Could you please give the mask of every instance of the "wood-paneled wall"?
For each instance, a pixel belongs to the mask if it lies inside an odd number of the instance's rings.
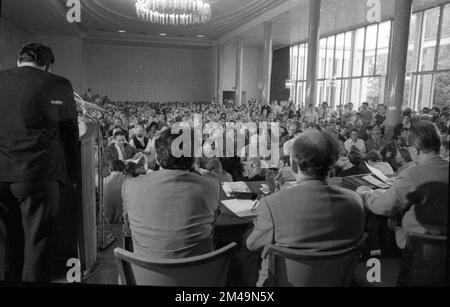
[[[163,48],[88,44],[86,47],[88,83],[93,92],[103,96],[107,95],[110,99],[120,101],[144,101],[157,102],[178,101],[182,102],[203,101],[211,101],[214,97],[215,76],[211,65],[215,62],[210,58],[214,56],[213,50]]]
[[[274,51],[273,54],[272,75],[271,80],[271,100],[285,100],[289,99],[290,95],[290,90],[286,88],[286,80],[289,79],[290,61],[290,46],[285,48],[279,49]]]

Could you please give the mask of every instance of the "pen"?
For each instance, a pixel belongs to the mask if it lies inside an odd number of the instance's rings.
[[[251,211],[254,211],[256,208],[256,206],[261,198],[262,198],[262,195],[259,195],[255,200],[255,201],[251,209]]]

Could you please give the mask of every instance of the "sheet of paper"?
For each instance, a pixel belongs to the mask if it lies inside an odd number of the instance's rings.
[[[245,182],[224,182],[222,186],[223,187],[223,191],[226,193],[227,197],[230,197],[232,193],[249,193],[251,192],[249,188]]]
[[[233,199],[223,201],[222,202],[227,208],[239,217],[244,217],[255,216],[257,215],[256,210],[250,210],[252,209],[255,202],[251,200]]]
[[[379,170],[368,165],[366,161],[366,164],[369,170],[386,184],[390,182],[389,178],[386,176],[380,171]]]
[[[370,175],[363,177],[363,179],[372,184],[382,189],[388,189],[389,187],[390,186],[382,182],[374,177]]]

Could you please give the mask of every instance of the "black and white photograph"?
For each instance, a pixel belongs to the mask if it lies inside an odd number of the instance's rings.
[[[262,303],[285,305],[289,288],[322,287],[378,288],[450,286],[448,243],[450,108],[450,0],[0,0],[0,288],[34,287],[145,289],[169,303],[185,304]]]

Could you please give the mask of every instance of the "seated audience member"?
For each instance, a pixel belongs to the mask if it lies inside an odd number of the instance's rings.
[[[271,195],[262,199],[258,207],[258,214],[252,231],[244,241],[249,250],[261,252],[262,262],[257,286],[265,285],[268,273],[267,247],[271,244],[276,244],[285,247],[299,250],[317,252],[336,251],[354,246],[361,237],[364,227],[364,217],[363,206],[360,198],[356,193],[334,185],[329,185],[326,181],[330,170],[338,158],[338,146],[334,137],[325,133],[314,131],[308,131],[303,134],[295,141],[292,152],[291,159],[292,170],[296,176],[297,186]]]
[[[399,165],[397,172],[399,175],[405,170],[410,167],[416,165],[412,159],[408,149],[404,148],[400,148],[398,151],[396,158],[397,165]]]
[[[396,172],[399,166],[398,165],[396,161],[396,157],[398,152],[397,146],[395,142],[389,142],[379,152],[382,158],[382,161],[386,162],[390,165],[394,172]]]
[[[348,158],[349,162],[351,163],[352,167],[342,171],[337,174],[338,177],[345,177],[366,174],[370,173],[370,171],[365,164],[364,159],[362,155],[359,151],[354,150],[349,153]]]
[[[365,158],[369,166],[370,166],[381,171],[384,175],[388,176],[394,174],[394,170],[392,168],[389,163],[385,162],[382,161],[382,156],[377,151],[373,150],[366,154]]]
[[[211,158],[213,159],[209,159],[206,165],[206,169],[209,173],[205,175],[204,176],[208,178],[212,178],[217,180],[220,182],[233,182],[233,179],[231,175],[223,169],[222,164],[219,159],[220,158]]]
[[[160,167],[159,171],[125,181],[122,191],[124,207],[131,229],[134,252],[143,256],[155,258],[183,258],[213,252],[213,231],[218,212],[221,187],[218,181],[205,178],[190,171],[193,167],[193,158],[183,156],[176,158],[172,152],[172,144],[182,134],[171,134],[171,130],[165,130],[155,142],[158,163]]]
[[[126,143],[126,135],[123,131],[119,131],[114,134],[114,143],[105,148],[104,155],[104,164],[108,167],[111,161],[118,160],[125,162],[130,159],[143,155],[139,150]]]
[[[105,204],[105,208],[104,213],[106,221],[111,224],[116,224],[120,223],[123,211],[122,206],[122,195],[121,197],[122,186],[126,178],[125,172],[126,170],[126,166],[124,162],[120,160],[115,160],[111,162],[110,175],[105,178],[104,190]]]
[[[357,129],[352,129],[351,133],[350,134],[350,138],[344,142],[345,150],[346,148],[347,152],[351,152],[354,146],[361,154],[364,154],[366,151],[365,144],[363,140],[359,138],[359,130]]]
[[[357,191],[363,198],[366,207],[375,214],[390,217],[397,221],[395,228],[397,245],[400,249],[405,249],[409,231],[423,234],[446,235],[448,204],[448,190],[449,164],[439,154],[441,140],[434,124],[425,122],[412,125],[408,137],[408,149],[416,166],[412,166],[403,171],[399,177],[389,189],[383,193],[377,193],[367,187],[360,187]],[[441,201],[432,201],[437,197],[442,197]],[[413,195],[408,195],[413,191]]]
[[[367,152],[374,150],[378,151],[387,144],[386,140],[383,139],[382,136],[381,128],[379,126],[375,125],[372,129],[370,133],[370,138],[366,141],[365,145]]]
[[[149,140],[149,139],[145,137],[145,132],[143,126],[139,125],[134,129],[135,135],[130,141],[130,145],[135,148],[141,150],[145,150],[148,144]]]
[[[265,171],[261,166],[261,160],[259,159],[253,159],[251,160],[250,161],[250,169],[248,175],[245,179],[245,181],[266,181],[265,174],[266,176]]]

